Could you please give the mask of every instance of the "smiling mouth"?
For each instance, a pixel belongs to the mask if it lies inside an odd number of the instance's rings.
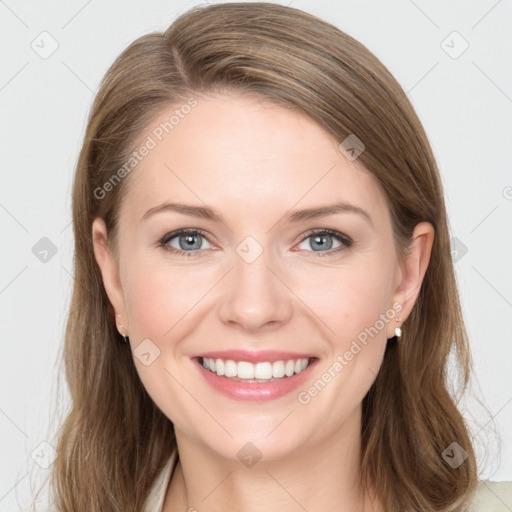
[[[272,382],[289,378],[304,371],[308,366],[314,362],[318,358],[310,358],[279,360],[271,362],[263,362],[253,363],[246,361],[236,361],[228,359],[198,357],[199,363],[207,370],[219,376],[222,376],[234,381],[248,383],[263,383]]]

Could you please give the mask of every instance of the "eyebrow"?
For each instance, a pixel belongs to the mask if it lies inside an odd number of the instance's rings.
[[[373,221],[369,214],[363,209],[357,206],[342,202],[338,202],[333,204],[291,211],[283,217],[284,222],[294,223],[340,213],[354,213],[361,216],[373,227]],[[210,207],[204,206],[187,205],[182,203],[170,202],[165,202],[158,206],[151,208],[142,216],[141,221],[143,221],[157,213],[169,211],[214,221],[221,223],[225,223],[223,217]]]

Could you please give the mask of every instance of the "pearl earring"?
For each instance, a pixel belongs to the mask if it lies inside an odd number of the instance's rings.
[[[118,329],[120,333],[123,338],[125,343],[128,343],[129,341],[128,336],[127,336],[121,332],[122,327],[123,329],[123,324],[122,324],[119,319],[117,322],[118,326]],[[117,314],[117,317],[120,318],[121,316],[121,314]]]
[[[400,338],[402,333],[401,326],[397,326],[396,328],[395,326],[395,336],[398,338]],[[395,322],[401,322],[401,320],[402,319],[399,318],[395,319]]]

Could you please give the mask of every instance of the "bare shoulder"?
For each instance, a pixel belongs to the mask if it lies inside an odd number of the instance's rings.
[[[510,512],[512,509],[512,482],[494,482],[486,480],[480,482],[472,501],[468,512]]]

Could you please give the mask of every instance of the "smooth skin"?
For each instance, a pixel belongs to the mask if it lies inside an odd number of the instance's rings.
[[[393,336],[397,322],[390,320],[307,405],[299,402],[297,393],[308,390],[365,329],[399,302],[401,310],[397,315],[404,323],[414,306],[430,257],[435,232],[428,222],[415,227],[411,255],[400,265],[393,242],[390,216],[383,193],[376,179],[356,160],[351,162],[338,148],[339,142],[307,116],[260,99],[232,93],[199,97],[197,106],[152,149],[128,179],[132,180],[120,213],[117,255],[107,249],[107,233],[103,219],[96,218],[92,227],[95,254],[108,296],[115,309],[124,334],[128,333],[132,350],[148,338],[161,353],[148,367],[134,356],[134,363],[142,382],[155,403],[174,424],[180,458],[166,494],[163,511],[196,509],[200,511],[291,512],[382,510],[382,505],[358,486],[362,401],[379,371],[388,338]],[[191,358],[207,351],[232,349],[282,350],[314,354],[319,360],[304,386],[278,399],[256,403],[230,399],[210,387]],[[293,223],[285,219],[289,212],[341,202],[363,209],[369,217],[351,210]],[[221,221],[164,210],[141,219],[147,211],[169,201],[210,208],[223,217]],[[204,234],[192,235],[192,250],[178,235],[167,241],[167,247],[186,251],[189,255],[174,254],[158,243],[163,236],[181,228],[198,229]],[[249,264],[236,249],[250,235],[264,251]],[[263,455],[253,467],[242,464],[236,453],[250,441]],[[139,138],[144,141],[155,126],[168,119],[175,107],[163,111]],[[335,230],[354,241],[350,246],[330,235],[310,235],[325,229]]]

